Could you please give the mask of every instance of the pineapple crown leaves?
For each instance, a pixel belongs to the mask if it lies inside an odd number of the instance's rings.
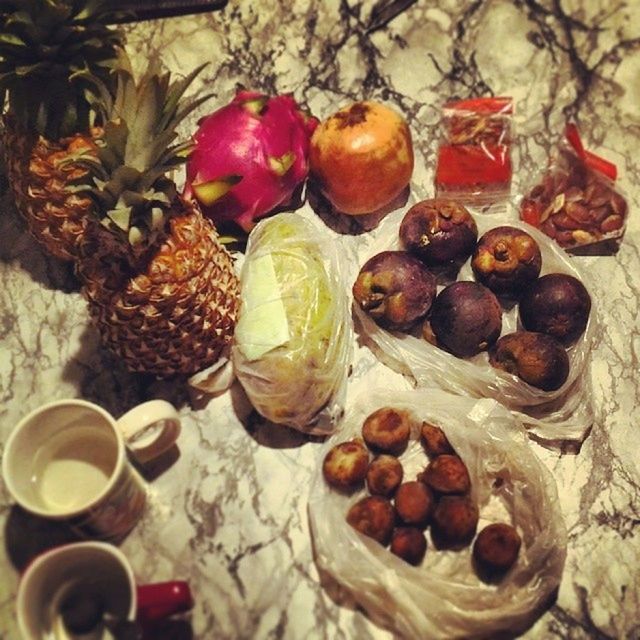
[[[119,237],[126,238],[130,245],[145,247],[153,244],[164,229],[177,194],[175,183],[167,177],[167,173],[184,162],[191,141],[177,142],[177,127],[186,116],[208,99],[210,95],[185,99],[183,94],[206,65],[202,65],[180,80],[172,81],[169,71],[162,72],[156,59],[136,83],[126,56],[122,56],[119,67],[113,72],[116,77],[116,89],[114,98],[102,83],[94,81],[100,96],[95,102],[95,108],[100,110],[104,123],[104,133],[98,141],[97,157],[85,156],[79,160],[89,168],[93,178],[93,185],[87,186],[97,205],[97,213],[103,225]]]
[[[109,27],[107,23],[115,19],[118,14],[108,7],[108,0],[0,0],[0,92],[10,112],[22,127],[51,139],[57,139],[89,128],[93,117],[87,97],[94,85],[85,81],[86,76],[98,78],[109,87],[110,70],[114,66],[118,50],[122,47],[124,37],[121,30]]]

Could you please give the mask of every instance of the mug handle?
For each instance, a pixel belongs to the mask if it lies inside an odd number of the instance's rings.
[[[159,456],[166,451],[176,442],[181,430],[180,418],[174,406],[170,403],[164,400],[155,399],[138,405],[127,412],[116,421],[116,425],[122,434],[128,449],[137,461],[143,464]]]
[[[193,598],[188,583],[184,581],[170,581],[159,583],[140,585],[136,587],[137,597],[137,620],[142,625],[157,622],[173,615],[191,610],[194,604]]]

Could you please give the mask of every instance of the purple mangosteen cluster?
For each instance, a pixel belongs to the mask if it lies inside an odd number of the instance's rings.
[[[478,238],[477,225],[468,210],[459,203],[443,199],[432,199],[419,202],[406,212],[399,229],[401,250],[380,252],[363,265],[353,286],[354,301],[380,326],[390,331],[412,332],[419,328],[424,339],[460,358],[470,358],[487,350],[491,366],[517,376],[527,384],[544,391],[554,391],[562,387],[569,375],[570,364],[567,349],[579,339],[586,329],[591,309],[590,295],[580,280],[566,273],[551,273],[541,276],[542,256],[538,242],[523,229],[507,225],[495,227]],[[503,307],[518,303],[519,330],[501,336]],[[474,279],[449,282],[438,293],[437,284],[442,274],[458,273],[461,265],[469,259]]]

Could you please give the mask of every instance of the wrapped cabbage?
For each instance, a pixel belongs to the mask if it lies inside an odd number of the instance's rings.
[[[326,434],[334,431],[335,421],[343,407],[351,343],[351,325],[346,283],[341,280],[336,243],[310,221],[295,213],[282,213],[259,222],[249,237],[245,260],[241,272],[241,305],[232,350],[232,358],[235,372],[255,410],[272,422],[288,426],[307,433]]]

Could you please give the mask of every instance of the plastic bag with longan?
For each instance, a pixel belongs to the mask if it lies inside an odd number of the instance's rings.
[[[567,534],[553,477],[530,449],[524,428],[516,417],[494,400],[454,396],[438,389],[407,390],[373,389],[354,400],[340,427],[319,452],[317,471],[310,490],[309,515],[317,565],[351,593],[374,622],[405,638],[461,637],[486,639],[504,631],[516,632],[530,626],[560,582],[566,555]],[[470,500],[480,513],[475,538],[489,525],[500,522],[512,528],[521,541],[516,560],[500,578],[497,588],[479,572],[472,539],[447,549],[432,538],[433,522],[424,529],[428,550],[416,565],[396,555],[386,536],[382,543],[361,532],[346,520],[351,507],[371,495],[364,479],[348,491],[338,490],[327,481],[322,468],[325,457],[339,443],[361,438],[364,420],[383,406],[408,411],[413,418],[408,446],[397,456],[403,467],[404,482],[416,481],[433,458],[431,437],[427,443],[421,433],[424,422],[441,427],[454,452],[464,461],[470,477],[470,490],[461,497]]]

